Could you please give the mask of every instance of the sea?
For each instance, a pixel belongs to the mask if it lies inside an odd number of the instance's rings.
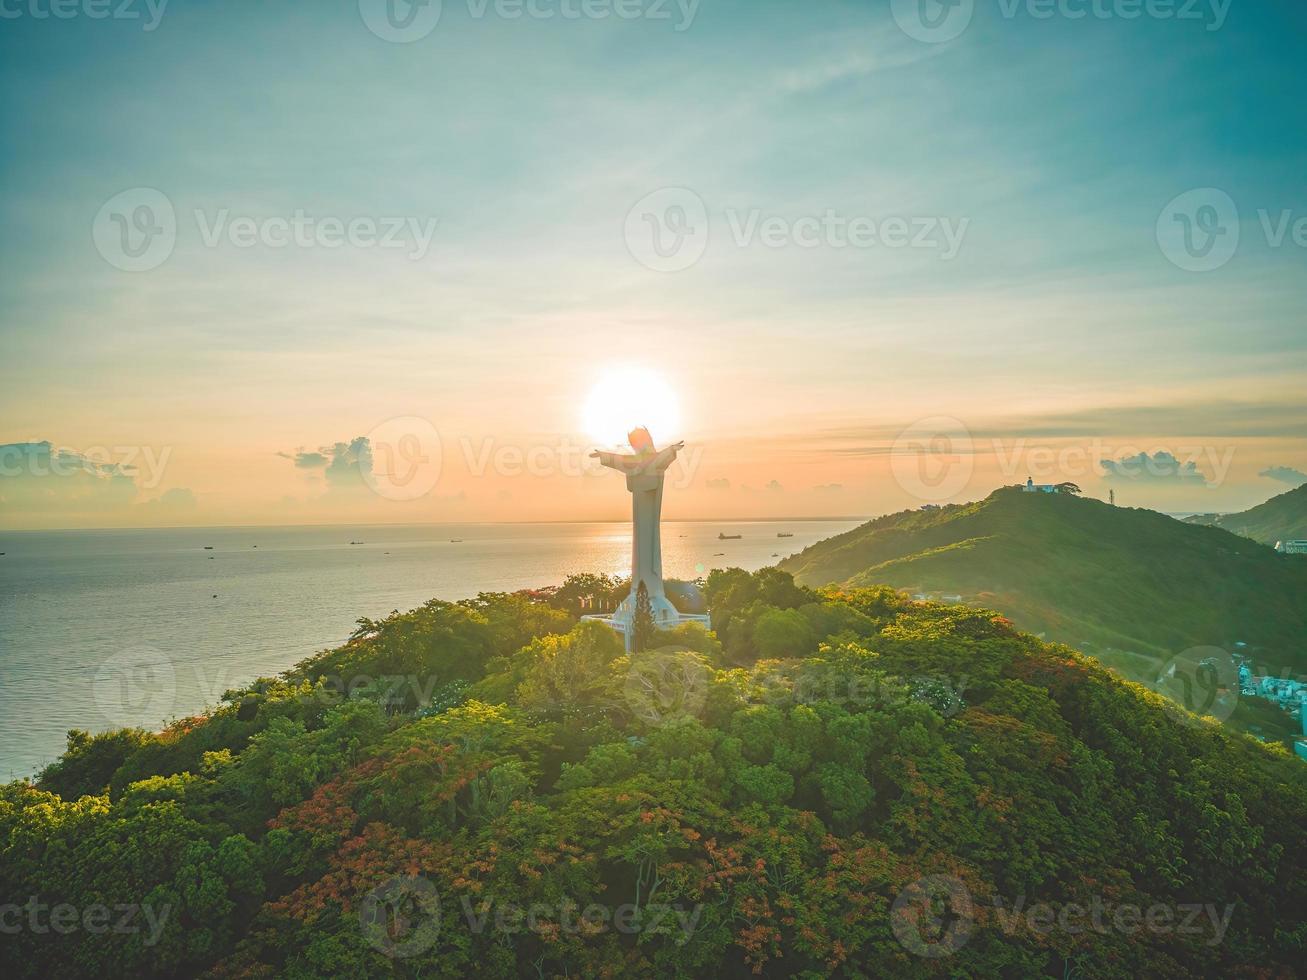
[[[262,676],[273,676],[320,650],[343,643],[360,617],[377,618],[420,605],[432,597],[455,600],[490,592],[547,586],[578,572],[630,574],[630,523],[519,523],[388,526],[309,526],[0,532],[0,780],[30,776],[61,754],[68,729],[99,731],[130,725],[154,729],[216,705],[224,692]],[[720,567],[758,569],[860,523],[855,520],[663,522],[664,575],[692,580]]]

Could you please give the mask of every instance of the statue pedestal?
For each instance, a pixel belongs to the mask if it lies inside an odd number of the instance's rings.
[[[624,638],[626,649],[630,652],[633,638],[634,602],[629,595],[612,615],[584,615],[582,620],[601,622],[620,633]],[[664,596],[665,608],[653,604],[655,625],[661,630],[669,630],[685,623],[698,623],[706,629],[710,629],[710,617],[705,614],[691,614],[679,613]]]

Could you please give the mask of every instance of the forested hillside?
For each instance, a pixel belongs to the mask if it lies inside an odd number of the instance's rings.
[[[1065,494],[1030,494],[1007,487],[976,503],[888,515],[813,546],[780,564],[804,584],[890,585],[904,590],[956,594],[1009,615],[1020,627],[1090,651],[1131,651],[1163,660],[1193,646],[1231,647],[1242,642],[1264,662],[1307,671],[1307,561],[1287,556],[1226,531],[1187,524],[1150,510],[1122,508]]]
[[[1264,503],[1240,513],[1220,515],[1196,515],[1188,519],[1191,523],[1215,526],[1274,547],[1278,541],[1307,539],[1307,483],[1295,489],[1279,495]]]
[[[577,587],[552,595],[488,595],[363,622],[349,643],[230,695],[209,715],[177,721],[162,732],[73,733],[67,753],[37,781],[0,788],[0,891],[29,929],[7,930],[0,945],[5,976],[30,977],[844,976],[1293,977],[1307,940],[1303,818],[1307,811],[1307,768],[1272,748],[1185,714],[1065,647],[1042,644],[990,611],[910,602],[887,588],[805,589],[775,570],[714,572],[706,586],[714,627],[658,636],[657,648],[629,655],[605,626],[575,621]]]

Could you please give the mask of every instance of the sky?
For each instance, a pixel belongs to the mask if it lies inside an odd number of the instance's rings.
[[[1297,0],[830,0],[809,4],[715,0],[375,0],[249,3],[60,0],[0,0],[0,527],[624,519],[630,503],[620,478],[595,466],[594,390],[648,392],[654,403],[610,416],[686,442],[664,501],[667,518],[857,516],[983,496],[1000,484],[1076,482],[1089,495],[1176,512],[1244,509],[1307,480],[1307,88],[1299,52],[1307,11]]]

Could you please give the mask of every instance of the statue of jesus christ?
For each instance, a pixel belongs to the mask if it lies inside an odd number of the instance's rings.
[[[665,473],[675,460],[684,443],[679,442],[657,451],[647,429],[641,427],[633,430],[627,438],[635,454],[596,451],[591,454],[604,466],[623,473],[632,496],[633,539],[631,593],[614,615],[613,619],[629,622],[633,620],[637,592],[641,583],[645,586],[656,623],[661,626],[676,623],[678,614],[666,596],[663,581],[660,530],[661,505]]]

